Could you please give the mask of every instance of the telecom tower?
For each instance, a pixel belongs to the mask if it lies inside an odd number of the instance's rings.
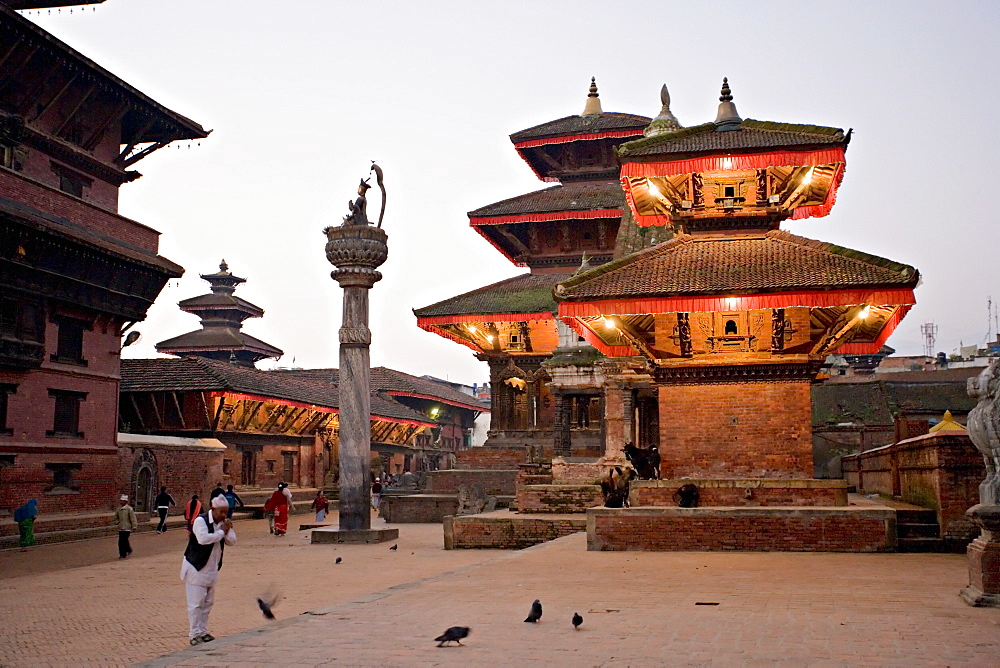
[[[936,335],[938,331],[938,327],[932,322],[928,322],[921,325],[921,334],[924,338],[924,357],[934,357],[935,353],[934,351],[935,347]]]

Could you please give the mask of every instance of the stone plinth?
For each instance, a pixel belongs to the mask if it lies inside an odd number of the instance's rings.
[[[594,508],[587,511],[588,551],[763,551],[826,552],[893,552],[897,545],[895,512],[888,508],[748,508],[725,507],[705,508],[633,508],[623,509]]]
[[[416,494],[396,497],[382,497],[379,510],[380,516],[388,523],[441,523],[446,515],[456,515],[459,503],[457,494]]]
[[[529,516],[512,514],[508,511],[495,511],[497,512],[463,516],[449,516],[444,518],[444,546],[446,550],[457,549],[521,549],[586,530],[586,519],[580,515],[572,516],[549,515],[545,516]]]
[[[522,514],[543,513],[571,514],[576,513],[585,513],[587,508],[600,506],[604,505],[604,498],[600,487],[596,485],[576,484],[550,484],[548,485],[526,485],[519,487],[516,497],[518,512]]]
[[[967,556],[969,568],[969,585],[959,593],[968,604],[978,607],[1000,607],[1000,506],[992,506],[976,505],[969,509],[968,516],[977,525],[982,528],[982,535],[974,540],[967,548]]]
[[[644,506],[677,507],[677,502],[672,498],[675,491],[684,484],[695,484],[699,489],[699,506],[746,506],[750,507],[773,506],[847,506],[847,482],[843,480],[735,478],[727,479],[711,479],[684,478],[665,480],[633,480],[630,489],[630,503],[633,507]]]
[[[344,530],[334,527],[311,530],[311,544],[373,544],[398,539],[399,530],[386,528],[378,529]]]
[[[507,469],[482,470],[462,469],[456,469],[427,472],[427,492],[435,494],[457,494],[462,485],[481,485],[484,493],[488,495],[499,496],[513,496],[515,492],[515,483],[517,476],[517,465]]]

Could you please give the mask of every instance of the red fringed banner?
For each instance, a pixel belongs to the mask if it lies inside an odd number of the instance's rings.
[[[606,218],[620,218],[622,214],[622,209],[602,209],[598,210],[572,211],[563,211],[544,213],[532,213],[516,215],[481,217],[470,217],[470,223],[473,227],[481,225],[496,225],[510,223],[541,222],[557,220],[589,219]]]
[[[644,133],[642,128],[635,129],[568,135],[529,140],[514,143],[515,149],[521,149],[546,145],[609,138],[620,138],[641,136]]]
[[[741,155],[717,155],[666,162],[629,162],[622,165],[620,178],[629,205],[640,227],[670,225],[669,217],[660,215],[639,215],[631,193],[629,178],[640,178],[670,176],[711,171],[761,169],[769,167],[837,164],[837,170],[825,202],[819,205],[799,207],[793,212],[792,219],[826,216],[836,201],[836,193],[844,176],[846,159],[844,146],[812,151],[779,151]]]
[[[464,345],[477,352],[481,352],[484,350],[471,341],[441,327],[441,325],[454,324],[497,322],[544,321],[554,321],[555,315],[549,312],[540,313],[490,314],[455,315],[428,317],[417,317],[417,325],[423,330],[437,334],[462,345]]]
[[[912,289],[890,290],[831,290],[795,291],[746,295],[673,297],[605,300],[578,302],[560,301],[558,314],[560,318],[591,317],[606,315],[639,315],[681,312],[707,312],[802,307],[816,308],[862,304],[879,305],[911,305],[916,303]]]

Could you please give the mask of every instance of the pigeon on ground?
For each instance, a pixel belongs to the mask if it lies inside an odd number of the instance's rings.
[[[277,594],[270,593],[266,593],[256,599],[258,605],[264,617],[269,620],[274,620],[275,616],[272,611],[272,608],[279,598]]]
[[[398,544],[394,544],[390,549],[392,551],[396,551],[398,548]]]
[[[342,563],[342,559],[341,557],[337,557],[335,561],[335,564],[339,564]]]
[[[469,627],[456,626],[448,628],[443,634],[434,640],[439,643],[438,647],[444,646],[444,643],[453,641],[462,646],[460,639],[467,637],[470,631]]]
[[[528,616],[524,621],[527,623],[535,623],[541,618],[542,614],[542,607],[539,600],[536,599],[532,604],[530,612]]]
[[[578,613],[574,613],[572,618],[572,622],[574,629],[578,630],[579,626],[583,623],[583,617]]]

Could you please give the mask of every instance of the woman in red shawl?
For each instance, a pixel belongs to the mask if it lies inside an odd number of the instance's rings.
[[[193,495],[191,500],[184,506],[184,515],[186,524],[186,528],[189,533],[192,533],[193,523],[202,512],[202,505],[197,495]]]
[[[289,512],[289,499],[290,493],[286,493],[287,483],[281,482],[264,507],[265,512],[269,513],[273,511],[274,524],[273,529],[273,533],[278,536],[284,535],[287,531]]]

